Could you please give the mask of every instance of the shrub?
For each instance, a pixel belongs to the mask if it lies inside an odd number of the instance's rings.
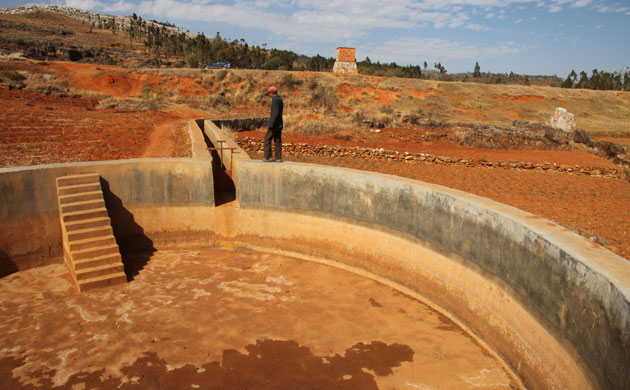
[[[188,55],[190,56],[186,56],[185,59],[186,62],[190,68],[196,68],[199,66],[199,62],[196,56],[194,55]]]
[[[218,108],[232,105],[230,103],[223,92],[216,95],[210,95],[206,100],[206,107]]]
[[[14,81],[22,81],[26,80],[26,76],[16,71],[6,71],[4,72],[3,73],[3,77],[9,80]]]
[[[337,97],[332,88],[323,86],[317,86],[312,92],[310,102],[312,104],[323,106],[329,109],[333,109],[337,102]]]
[[[312,91],[315,90],[318,86],[318,84],[316,78],[311,78],[308,83],[307,85],[308,89]]]
[[[218,82],[222,81],[226,76],[227,75],[227,71],[224,69],[220,69],[222,70],[217,71],[215,75],[215,80]]]
[[[303,80],[296,77],[293,74],[289,73],[285,73],[280,80],[280,85],[287,89],[291,90],[295,89],[296,86],[303,84]]]

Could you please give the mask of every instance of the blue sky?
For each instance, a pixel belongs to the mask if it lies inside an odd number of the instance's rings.
[[[135,13],[144,18],[174,23],[183,29],[213,37],[218,30],[224,38],[245,39],[248,43],[289,50],[308,55],[336,56],[336,46],[356,47],[357,59],[362,60],[369,56],[372,61],[393,62],[402,65],[428,63],[431,69],[436,61],[445,66],[449,73],[470,72],[478,61],[482,71],[509,73],[556,75],[565,78],[572,69],[589,73],[594,69],[612,71],[624,70],[630,66],[630,1],[624,0],[384,0],[238,0],[234,1],[212,0],[66,0],[38,1],[0,0],[1,7],[12,7],[29,4],[50,4],[65,5],[107,14],[128,15]]]

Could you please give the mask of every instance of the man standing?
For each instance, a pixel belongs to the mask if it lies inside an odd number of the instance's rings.
[[[275,161],[282,162],[282,144],[281,135],[283,127],[283,101],[277,93],[277,89],[274,85],[268,88],[268,93],[272,98],[270,117],[266,123],[268,130],[264,137],[264,162],[273,162],[271,148],[271,140],[274,139]]]

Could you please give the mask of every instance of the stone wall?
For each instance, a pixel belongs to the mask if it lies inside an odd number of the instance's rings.
[[[336,61],[333,67],[333,73],[350,74],[357,74],[358,72],[356,62],[344,62]]]

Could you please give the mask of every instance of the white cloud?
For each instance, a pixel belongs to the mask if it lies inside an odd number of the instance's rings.
[[[630,13],[630,7],[626,6],[621,6],[617,4],[613,5],[607,5],[601,4],[594,7],[601,13],[616,13],[620,14],[629,15]]]
[[[113,13],[118,13],[129,12],[135,9],[135,4],[126,2],[121,0],[120,0],[115,3],[110,5],[109,4],[102,7],[104,12]]]
[[[464,27],[471,30],[480,31],[489,31],[492,29],[487,26],[482,25],[478,24],[469,24]]]
[[[93,9],[102,8],[105,4],[101,2],[96,0],[66,0],[64,5],[71,7],[83,9]]]
[[[145,17],[180,23],[193,22],[207,25],[224,24],[256,31],[263,40],[271,43],[280,41],[287,47],[299,46],[305,49],[315,43],[326,45],[330,43],[360,46],[362,38],[378,36],[382,30],[389,40],[392,30],[398,30],[398,35],[409,36],[417,33],[422,28],[467,30],[480,31],[501,30],[505,22],[499,22],[502,18],[515,19],[513,24],[520,24],[526,20],[537,21],[537,16],[522,12],[526,8],[536,11],[533,6],[552,13],[587,7],[602,13],[615,12],[630,14],[630,7],[618,5],[607,5],[599,0],[392,0],[385,2],[378,0],[348,0],[341,2],[337,0],[123,0],[57,0],[74,7],[114,13],[136,13]],[[485,55],[492,56],[511,54],[516,49],[505,47],[481,48],[452,41],[428,40],[416,41],[406,38],[405,45],[394,45],[390,42],[382,46],[404,51],[410,46],[433,52],[442,52],[435,44],[444,44],[447,49],[440,56],[445,59],[475,51],[477,56]],[[140,1],[136,5],[131,1]]]
[[[579,8],[587,6],[593,3],[593,1],[591,0],[577,0],[579,1],[575,1],[571,6],[574,8]]]
[[[500,57],[519,53],[521,50],[517,48],[508,46],[508,44],[495,47],[479,47],[466,43],[436,38],[428,38],[424,39],[409,37],[389,41],[378,47],[361,47],[360,51],[366,53],[371,59],[386,62],[394,61],[403,64],[409,63],[414,64],[420,63],[428,58],[437,59],[441,61],[452,59],[471,59],[495,57]]]
[[[481,9],[488,19],[505,13],[505,8],[511,5],[532,3],[533,0],[392,0],[384,3],[380,0],[348,0],[341,2],[334,0],[237,0],[230,2],[214,0],[143,0],[136,6],[125,0],[119,0],[114,4],[97,0],[65,0],[66,5],[108,12],[128,12],[135,11],[140,14],[170,20],[212,23],[224,23],[246,28],[259,29],[278,36],[287,35],[293,40],[299,40],[307,42],[329,42],[346,39],[357,40],[378,28],[397,29],[410,29],[429,26],[436,28],[462,28],[480,31],[486,31],[491,29],[478,23],[471,23],[470,17]]]

